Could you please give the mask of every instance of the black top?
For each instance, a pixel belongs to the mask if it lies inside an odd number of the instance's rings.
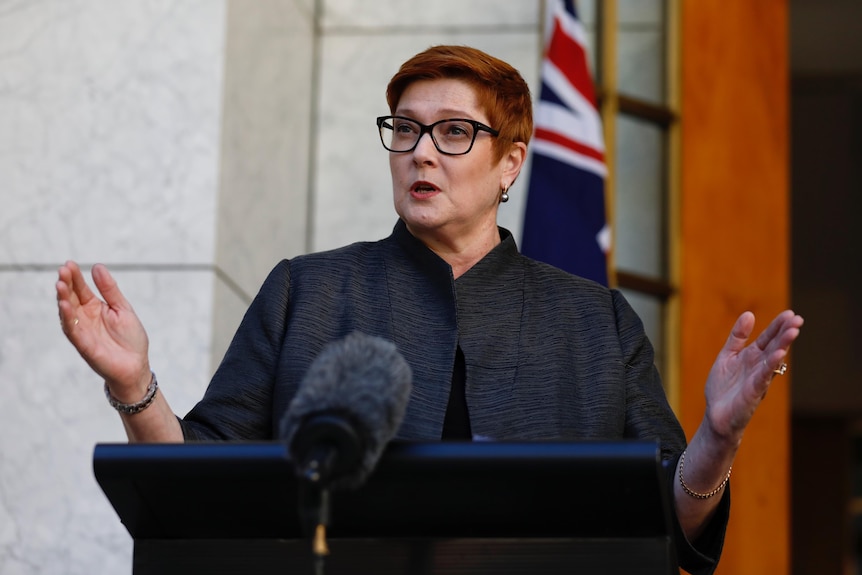
[[[465,392],[465,382],[466,376],[464,355],[462,349],[458,345],[452,377],[452,382],[442,435],[442,440],[472,440],[472,435]]]

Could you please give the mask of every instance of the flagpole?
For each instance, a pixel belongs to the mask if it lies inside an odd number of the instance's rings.
[[[673,288],[664,307],[663,336],[665,344],[665,357],[663,373],[663,382],[670,405],[676,411],[678,418],[683,419],[680,412],[681,400],[681,320],[680,316],[681,254],[682,241],[680,208],[681,204],[681,171],[680,114],[681,108],[680,91],[680,22],[681,0],[668,0],[666,7],[667,12],[665,36],[666,40],[666,97],[667,105],[674,117],[668,128],[668,153],[669,157],[667,178],[668,184],[668,283]]]
[[[618,284],[616,270],[616,236],[615,176],[616,150],[615,145],[616,119],[619,107],[618,99],[617,70],[617,0],[598,0],[598,25],[601,29],[600,55],[596,67],[601,69],[601,91],[600,114],[602,121],[605,149],[605,162],[607,170],[604,189],[606,212],[606,218],[611,230],[612,238],[607,256],[607,269],[608,285],[615,288]]]

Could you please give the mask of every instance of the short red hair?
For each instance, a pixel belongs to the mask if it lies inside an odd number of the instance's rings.
[[[443,45],[432,47],[414,56],[404,63],[387,85],[386,96],[390,111],[394,114],[401,97],[409,85],[419,80],[454,79],[461,80],[472,86],[476,91],[479,103],[487,114],[490,126],[500,132],[494,145],[496,160],[502,159],[512,142],[529,143],[533,130],[532,105],[529,87],[517,70],[507,63],[475,48],[460,46]]]

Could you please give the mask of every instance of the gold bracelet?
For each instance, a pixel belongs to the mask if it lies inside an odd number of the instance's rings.
[[[679,459],[679,478],[680,484],[685,493],[694,498],[702,500],[708,499],[719,493],[727,484],[730,478],[732,470],[732,466],[729,468],[727,473],[722,482],[713,490],[707,493],[699,493],[694,491],[687,486],[684,480],[683,475],[684,465],[686,450],[684,450]]]

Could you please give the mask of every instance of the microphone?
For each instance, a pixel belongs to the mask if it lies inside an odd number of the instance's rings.
[[[356,488],[363,484],[374,468],[387,443],[394,437],[404,417],[412,386],[412,369],[391,341],[354,331],[344,338],[328,344],[310,366],[280,423],[280,437],[286,441],[299,476],[311,483],[325,489]]]

